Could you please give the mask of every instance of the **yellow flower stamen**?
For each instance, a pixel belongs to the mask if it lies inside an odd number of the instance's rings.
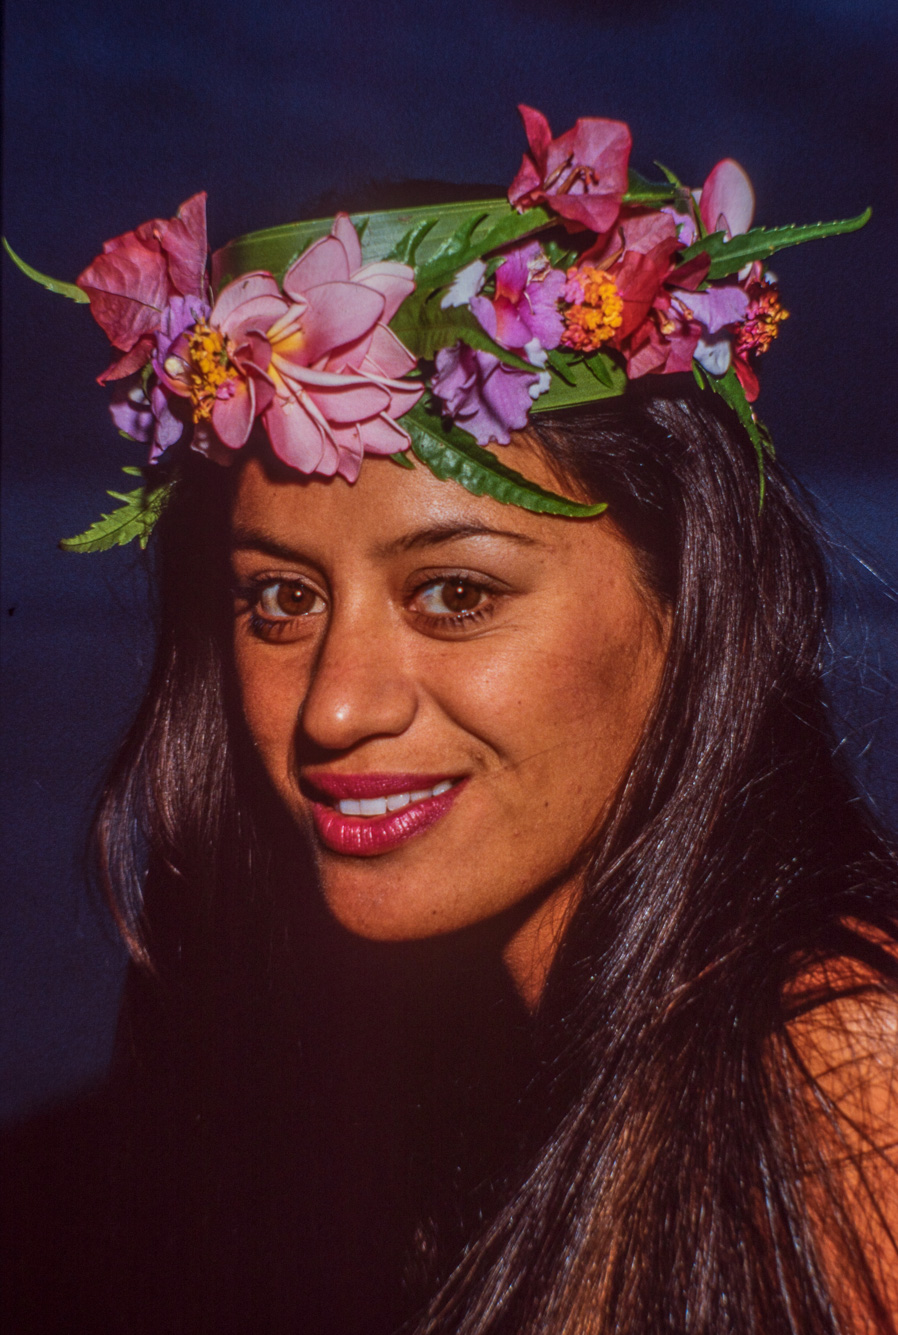
[[[765,352],[779,332],[780,324],[789,317],[789,312],[781,306],[776,287],[767,281],[752,286],[749,290],[752,301],[748,316],[739,327],[736,342],[736,352],[743,355],[749,352]]]
[[[194,421],[208,420],[221,386],[227,382],[238,378],[230,362],[226,341],[222,333],[201,320],[196,323],[188,338],[189,358],[189,369],[188,376]]]
[[[622,324],[623,302],[613,277],[605,271],[587,265],[580,269],[568,269],[569,291],[579,294],[582,300],[572,303],[564,312],[565,330],[561,341],[563,345],[581,351],[594,351],[613,337]]]

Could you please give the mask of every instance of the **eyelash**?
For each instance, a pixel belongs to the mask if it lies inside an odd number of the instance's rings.
[[[465,629],[481,624],[494,614],[500,591],[481,578],[475,580],[468,574],[460,571],[443,573],[439,577],[422,581],[412,592],[409,602],[417,598],[428,589],[462,583],[484,595],[486,600],[474,608],[443,615],[410,609],[416,620],[431,629],[444,632]],[[234,596],[248,605],[248,625],[251,633],[264,640],[277,639],[296,627],[296,623],[318,613],[307,613],[292,617],[275,618],[266,616],[259,611],[262,598],[266,591],[281,585],[303,586],[315,594],[313,587],[301,579],[294,578],[262,576],[244,585],[235,586]]]

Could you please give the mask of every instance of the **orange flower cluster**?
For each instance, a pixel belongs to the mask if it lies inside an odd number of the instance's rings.
[[[587,265],[579,269],[573,268],[568,270],[564,297],[570,304],[563,314],[565,329],[560,342],[565,346],[582,352],[594,351],[613,338],[623,321],[623,302],[614,279],[607,271]]]

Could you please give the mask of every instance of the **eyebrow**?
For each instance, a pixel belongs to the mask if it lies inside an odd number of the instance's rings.
[[[514,530],[508,530],[481,523],[458,523],[446,522],[411,531],[391,541],[379,544],[376,550],[378,555],[385,555],[438,545],[473,537],[497,537],[511,540],[523,546],[536,547],[544,545],[538,539]],[[256,550],[278,559],[291,561],[306,559],[304,553],[263,530],[237,527],[232,533],[231,546],[233,550]]]

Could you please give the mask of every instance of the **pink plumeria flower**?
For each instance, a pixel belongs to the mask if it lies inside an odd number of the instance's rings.
[[[330,235],[313,244],[288,270],[281,290],[270,272],[247,273],[222,290],[208,319],[183,335],[163,364],[164,379],[173,392],[192,399],[200,449],[222,457],[204,424],[208,423],[223,446],[235,451],[245,445],[256,418],[260,416],[277,456],[305,474],[342,475],[352,482],[357,477],[364,452],[387,455],[408,448],[409,435],[395,422],[419,400],[424,387],[402,379],[416,365],[415,359],[386,326],[415,285],[410,267],[387,261],[362,266],[359,238],[347,214],[337,216]]]

